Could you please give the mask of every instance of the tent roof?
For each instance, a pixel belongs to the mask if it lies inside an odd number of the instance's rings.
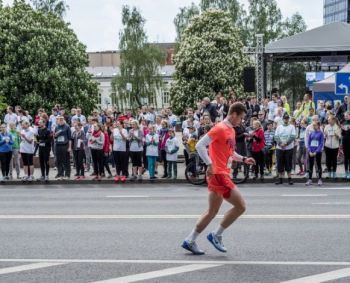
[[[265,46],[265,54],[275,56],[291,53],[289,56],[311,55],[315,56],[338,55],[336,54],[350,55],[350,24],[338,22],[326,25],[292,36],[270,43]]]
[[[334,74],[327,78],[321,81],[317,82],[313,85],[313,92],[334,92],[335,88],[336,73],[334,73]],[[343,68],[337,73],[349,73],[350,71],[350,64],[348,64]]]

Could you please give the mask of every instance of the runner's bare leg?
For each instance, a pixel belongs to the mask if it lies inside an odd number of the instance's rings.
[[[222,204],[223,200],[223,198],[214,192],[209,192],[208,199],[209,206],[208,211],[203,214],[202,215],[199,219],[197,223],[195,228],[196,232],[201,233],[209,224],[216,216]]]
[[[236,219],[240,217],[245,211],[246,210],[246,206],[245,201],[239,190],[237,188],[233,190],[231,190],[229,199],[224,199],[235,207],[232,208],[226,212],[223,219],[220,224],[223,228],[227,228],[236,221]]]

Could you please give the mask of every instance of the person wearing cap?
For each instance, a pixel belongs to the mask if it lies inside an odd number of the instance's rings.
[[[276,185],[283,184],[283,177],[285,172],[287,172],[289,185],[293,185],[292,178],[291,180],[292,163],[294,143],[296,136],[296,130],[294,126],[289,123],[289,114],[285,113],[283,116],[283,124],[278,126],[276,130],[275,136],[275,140],[277,144],[276,148],[277,170],[278,173]]]
[[[65,121],[64,117],[60,115],[57,118],[57,125],[54,131],[54,136],[56,153],[56,157],[57,167],[58,171],[57,178],[64,179],[62,178],[70,179],[71,170],[70,165],[70,154],[72,147],[71,132],[70,128]]]

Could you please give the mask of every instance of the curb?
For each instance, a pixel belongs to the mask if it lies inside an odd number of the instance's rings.
[[[191,184],[185,179],[178,179],[174,180],[160,179],[152,180],[144,179],[141,181],[127,181],[124,183],[117,183],[113,180],[101,180],[103,181],[86,180],[79,181],[73,180],[54,180],[47,182],[42,182],[36,181],[30,182],[14,181],[0,182],[0,189],[8,186],[21,186],[19,185],[28,186],[35,186],[66,185],[75,185],[79,186],[84,185],[96,185],[100,184],[105,185],[127,185],[160,184]],[[264,181],[248,179],[245,183],[239,185],[248,184],[256,185],[259,184],[273,184],[275,185],[276,179],[268,178],[270,179],[264,179]],[[350,180],[348,180],[341,178],[333,180],[327,179],[323,179],[323,184],[349,184]],[[295,184],[305,184],[306,179],[302,178],[295,178],[297,179],[292,179]],[[281,186],[289,186],[286,178]],[[317,179],[312,180],[315,182],[313,185],[317,185]],[[207,186],[205,184],[201,186]]]

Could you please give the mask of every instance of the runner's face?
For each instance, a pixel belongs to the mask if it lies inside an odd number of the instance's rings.
[[[242,121],[245,117],[246,114],[244,112],[238,115],[237,113],[233,113],[230,118],[230,121],[234,127],[235,127],[239,126],[242,122]]]

